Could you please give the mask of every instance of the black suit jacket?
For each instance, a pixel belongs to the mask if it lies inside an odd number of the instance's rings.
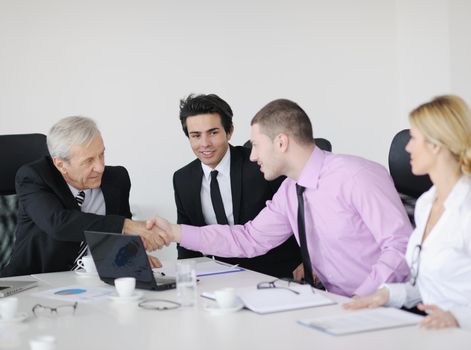
[[[49,156],[38,161],[22,166],[18,171],[16,177],[16,189],[19,201],[18,220],[15,243],[9,264],[1,271],[0,276],[10,276],[70,270],[78,254],[81,241],[85,240],[84,235],[84,230],[91,230],[109,232],[121,232],[124,224],[124,219],[131,217],[129,202],[130,181],[128,173],[124,167],[106,167],[102,178],[101,189],[104,197],[106,208],[106,216],[81,212],[76,201],[63,177],[53,164]]]
[[[235,224],[243,224],[255,218],[265,206],[266,201],[271,199],[283,180],[283,177],[270,183],[265,180],[256,163],[249,161],[250,151],[244,147],[236,147],[230,146],[231,158],[230,171],[234,220]],[[203,173],[200,160],[197,159],[174,173],[173,181],[178,217],[176,221],[180,224],[186,224],[196,226],[206,226],[205,220],[203,215],[200,195]],[[271,250],[264,255],[252,258],[216,258],[232,264],[238,264],[242,267],[278,277],[292,277],[292,272],[301,262],[300,249],[295,239],[292,235],[288,240],[279,246]],[[202,256],[201,253],[192,251],[178,245],[178,259]]]

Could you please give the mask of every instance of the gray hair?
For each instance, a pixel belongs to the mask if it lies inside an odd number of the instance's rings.
[[[80,116],[70,116],[62,119],[52,126],[47,137],[47,144],[50,155],[54,158],[55,157],[65,160],[70,160],[70,151],[73,145],[88,145],[100,132],[96,124],[92,119]]]

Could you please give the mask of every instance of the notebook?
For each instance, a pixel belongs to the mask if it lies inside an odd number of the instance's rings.
[[[37,286],[38,282],[36,281],[27,281],[5,280],[0,280],[0,297],[6,297]]]
[[[92,231],[85,231],[85,237],[89,248],[97,269],[100,279],[106,283],[113,285],[116,278],[125,277],[134,277],[136,280],[136,288],[140,289],[157,290],[163,290],[175,288],[176,284],[175,278],[171,277],[155,277],[149,263],[147,255],[140,236],[131,236],[114,233],[107,233]]]
[[[259,289],[255,286],[238,288],[235,289],[236,294],[241,300],[245,307],[256,313],[263,314],[286,311],[297,309],[322,306],[336,304],[322,293],[316,292],[308,285],[297,285],[295,284],[288,287],[293,291],[283,288],[275,288]],[[210,299],[215,299],[214,293],[205,292],[201,295]],[[294,290],[298,293],[293,293]]]
[[[416,315],[408,312],[392,308],[379,308],[375,309],[366,309],[344,313],[337,315],[332,315],[297,321],[301,324],[332,335],[345,335],[362,332],[382,330],[384,329],[416,325],[420,322],[423,316]]]

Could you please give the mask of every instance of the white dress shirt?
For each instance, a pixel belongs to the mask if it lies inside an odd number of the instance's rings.
[[[85,194],[85,198],[83,203],[81,207],[81,211],[85,213],[91,213],[101,215],[106,215],[106,206],[103,194],[101,188],[96,188],[94,189],[89,189],[83,190]],[[73,196],[76,197],[80,191],[72,186],[68,184],[68,186],[71,191]]]
[[[461,327],[471,329],[471,177],[464,175],[455,185],[444,203],[445,210],[422,245],[419,258],[420,262],[416,285],[412,287],[411,283],[386,284],[390,294],[389,306],[402,307],[400,306],[412,307],[420,301],[426,304],[434,304],[445,310],[449,311],[454,315]],[[417,226],[410,238],[406,255],[407,262],[411,267],[415,248],[421,243],[426,224],[434,201],[436,197],[436,190],[434,185],[430,190],[423,194],[417,201],[415,211],[415,221]]]
[[[216,214],[215,214],[212,203],[210,193],[211,171],[216,170],[218,171],[217,178],[226,215],[229,225],[234,225],[234,220],[232,200],[232,194],[230,172],[230,150],[228,147],[226,153],[217,166],[213,169],[202,163],[203,175],[200,195],[203,215],[207,225],[213,224],[217,224]]]

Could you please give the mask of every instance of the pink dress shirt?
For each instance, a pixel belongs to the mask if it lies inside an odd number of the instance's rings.
[[[328,291],[346,296],[371,294],[384,282],[402,282],[408,278],[409,269],[404,257],[408,241],[412,228],[402,204],[391,179],[385,168],[378,164],[358,157],[343,155],[337,155],[323,151],[316,147],[301,174],[298,183],[306,188],[304,195],[307,244],[314,272],[325,286]],[[294,232],[298,242],[296,181],[287,178],[272,199],[255,219],[243,225],[228,226],[216,225],[197,227],[182,225],[181,246],[213,255],[232,257],[251,257],[263,254],[283,242]]]

